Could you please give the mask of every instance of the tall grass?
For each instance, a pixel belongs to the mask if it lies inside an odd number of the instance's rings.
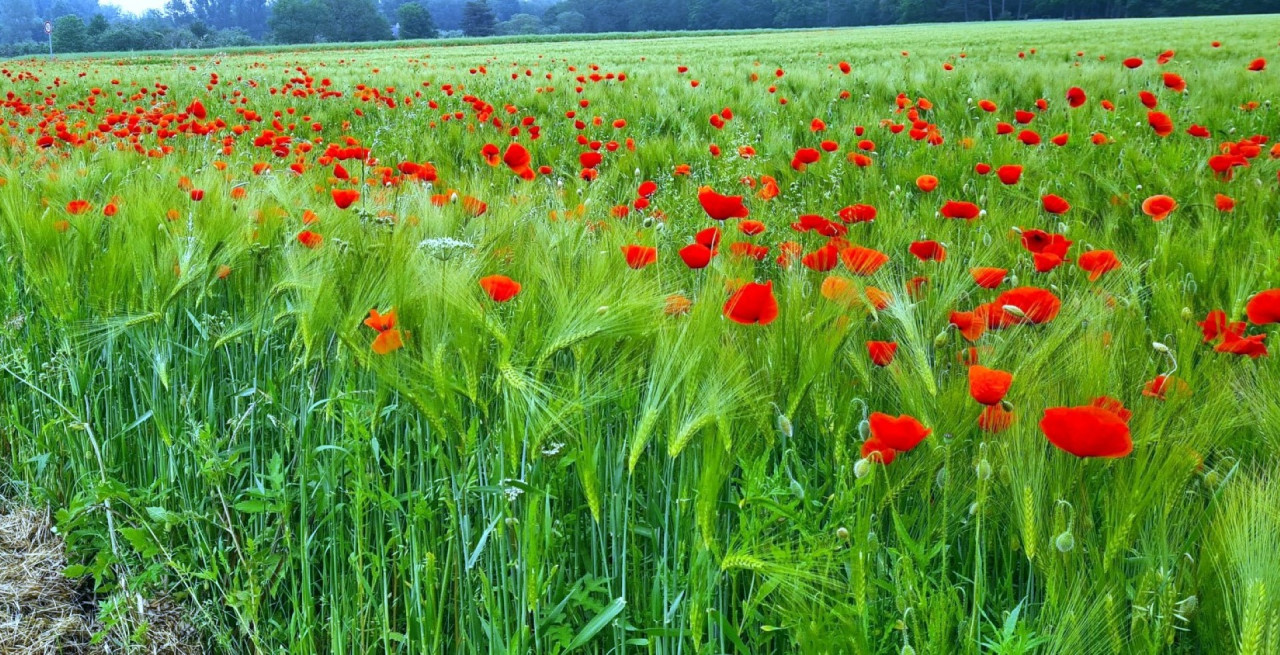
[[[440,171],[438,188],[364,186],[358,207],[334,210],[321,166],[297,179],[246,135],[227,157],[216,140],[176,137],[172,156],[148,159],[113,145],[39,151],[26,131],[41,117],[8,115],[0,179],[0,477],[5,495],[56,508],[76,576],[92,581],[112,641],[139,650],[147,641],[136,597],[166,593],[186,602],[214,652],[1070,653],[1280,653],[1280,579],[1276,578],[1278,365],[1211,352],[1194,321],[1218,306],[1238,317],[1250,293],[1279,285],[1275,163],[1260,159],[1234,183],[1215,182],[1203,165],[1217,141],[1280,132],[1270,104],[1245,113],[1238,106],[1275,95],[1274,72],[1246,73],[1247,60],[1274,53],[1277,19],[1250,18],[876,29],[614,43],[573,43],[344,52],[275,52],[131,64],[95,59],[10,64],[40,77],[11,87],[30,102],[57,77],[60,105],[89,92],[165,84],[177,110],[196,97],[236,123],[221,94],[239,89],[264,116],[289,106],[322,122],[327,142],[356,135],[382,163],[431,160]],[[875,223],[854,226],[849,237],[895,257],[869,282],[898,298],[883,312],[845,309],[820,297],[821,274],[722,255],[705,271],[687,271],[674,254],[707,224],[695,198],[702,183],[727,192],[764,173],[779,177],[780,197],[749,203],[770,244],[788,238],[794,217],[864,201],[881,210]],[[1066,302],[1056,322],[983,336],[989,365],[1014,372],[1015,427],[994,437],[978,429],[948,311],[985,301],[966,273],[973,265],[1008,265],[1021,282],[1054,287]],[[1134,454],[1119,460],[1079,460],[1051,447],[1036,426],[1043,407],[1082,404],[1098,394],[1120,397],[1133,411]],[[529,184],[483,164],[479,147],[507,137],[484,126],[438,119],[464,104],[439,92],[441,83],[538,117],[544,133],[529,149],[557,172]],[[1081,248],[1114,248],[1125,265],[1092,286],[1073,265],[1039,276],[1021,254],[1012,227],[1064,230]],[[1170,49],[1191,90],[1184,98],[1160,92],[1162,110],[1213,129],[1215,140],[1152,136],[1135,92],[1161,84],[1152,67],[1126,72],[1118,59]],[[576,133],[562,116],[568,110],[627,120],[638,149],[608,154],[597,182],[578,181]],[[888,467],[857,464],[869,411],[916,415],[934,434]],[[863,171],[832,155],[799,176],[786,164],[817,116],[846,148],[858,124],[877,142],[876,165]],[[424,96],[392,111],[355,100],[272,96],[298,66],[347,93],[361,83]],[[773,279],[781,316],[770,326],[738,326],[721,317],[727,279]],[[1069,146],[1029,148],[1001,137],[974,103],[988,97],[1006,114],[1044,97],[1053,105],[1032,124],[1046,136],[1069,130]],[[929,98],[947,142],[935,148],[881,130],[898,93]],[[403,351],[375,356],[364,315],[394,306],[406,335]],[[657,181],[665,223],[609,216],[645,178]],[[1193,395],[1143,398],[1143,383],[1168,369],[1171,356]],[[577,109],[570,64],[629,77],[627,82],[584,85],[590,109]],[[524,283],[515,302],[492,304],[475,281],[497,271]],[[943,197],[978,201],[988,213],[973,225],[936,218]],[[1170,220],[1155,224],[1136,208],[1152,192],[1176,196],[1181,206]],[[85,197],[98,207],[119,195],[119,215],[83,214],[58,231],[67,201]],[[947,243],[947,261],[924,267],[904,252],[921,235]],[[1017,188],[971,174],[976,161],[1027,167]],[[326,244],[312,251],[295,242],[303,208],[315,209]],[[618,250],[629,242],[658,245],[657,265],[629,271]],[[484,216],[429,202],[445,188],[487,200]],[[881,370],[866,359],[866,340],[899,341],[896,363]],[[1045,219],[1040,194],[1064,194],[1075,207],[1064,219]],[[689,316],[664,317],[665,297],[679,291],[694,301]],[[1069,112],[1060,98],[1074,84],[1090,92],[1090,105]],[[932,280],[923,300],[909,301],[903,282],[922,273]],[[705,117],[728,105],[737,116],[720,132]],[[932,196],[912,188],[922,172],[943,181]],[[208,193],[197,205],[176,184],[180,175]],[[1218,190],[1237,198],[1232,215],[1212,209]],[[1087,142],[1096,130],[1116,141],[1101,148]],[[670,174],[676,163],[691,163],[692,179]],[[272,173],[251,175],[254,161],[271,161]],[[230,83],[204,91],[211,71]],[[749,142],[757,158],[729,156]]]

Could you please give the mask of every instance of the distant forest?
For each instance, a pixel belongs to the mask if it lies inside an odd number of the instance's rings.
[[[169,0],[163,8],[135,16],[97,0],[0,0],[0,57],[47,52],[43,21],[52,21],[55,52],[118,51],[229,47],[276,43],[284,44],[499,35],[855,26],[926,22],[987,21],[1056,18],[1070,19],[1266,13],[1280,12],[1280,0],[271,0]]]

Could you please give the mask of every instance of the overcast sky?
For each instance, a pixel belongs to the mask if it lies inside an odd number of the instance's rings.
[[[159,9],[165,4],[165,0],[103,0],[102,4],[111,4],[121,8],[125,11],[136,14],[140,14],[150,9]]]

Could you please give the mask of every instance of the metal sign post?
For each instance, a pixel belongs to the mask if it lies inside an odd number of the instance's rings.
[[[49,54],[50,58],[53,58],[52,32],[53,30],[52,23],[49,21],[44,21],[44,30],[48,38],[49,44]]]

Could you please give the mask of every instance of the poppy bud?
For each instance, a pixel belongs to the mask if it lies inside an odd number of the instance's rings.
[[[949,341],[949,334],[948,330],[944,330],[937,335],[934,340],[935,348],[941,348],[945,346]]]
[[[1066,553],[1074,549],[1075,543],[1074,537],[1070,531],[1064,531],[1054,539],[1054,545],[1061,553]]]
[[[871,470],[871,462],[866,458],[861,458],[854,464],[853,469],[855,478],[860,479],[865,477]]]
[[[988,460],[984,459],[980,461],[976,467],[976,473],[979,480],[986,480],[990,479],[993,473],[993,469]]]
[[[1002,400],[1000,404],[1002,410],[1006,412],[1010,412],[1014,411],[1014,407],[1010,401],[1006,400]]]
[[[939,469],[939,470],[935,477],[935,484],[940,487],[944,486],[947,480],[948,474],[946,467]]]
[[[800,500],[804,500],[805,496],[805,492],[803,488],[800,483],[793,479],[790,483],[790,491]]]
[[[848,530],[844,527],[839,527],[836,532],[836,536],[840,539],[846,541],[849,539],[850,534]]]
[[[1002,310],[1007,313],[1019,318],[1027,318],[1027,316],[1021,308],[1015,305],[1009,305],[1007,304],[1002,306]]]
[[[1191,321],[1194,317],[1193,311],[1188,307],[1184,307],[1181,311],[1181,316],[1184,321]]]
[[[900,655],[916,655],[915,649],[909,644],[904,643],[903,647],[900,651]]]
[[[978,503],[975,501],[970,504],[968,508],[968,513],[971,517],[976,514],[978,509]]]
[[[779,433],[783,438],[791,438],[793,434],[793,426],[791,420],[785,414],[777,413],[776,426]]]
[[[1166,345],[1160,342],[1152,342],[1152,347],[1158,352],[1165,354],[1169,354],[1170,350]]]
[[[865,419],[860,422],[858,426],[858,430],[861,440],[865,441],[870,435],[870,426],[868,420]]]

